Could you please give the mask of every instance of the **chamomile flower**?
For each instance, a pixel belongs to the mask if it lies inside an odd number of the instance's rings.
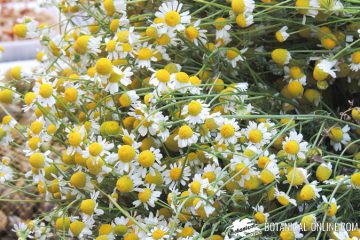
[[[169,239],[169,233],[168,235],[169,229],[165,226],[160,226],[162,225],[154,227],[153,227],[148,234],[146,240],[160,240]]]
[[[291,223],[291,225],[285,227],[280,233],[280,239],[284,240],[293,239],[299,239],[303,237],[304,236],[301,232],[301,226],[299,223],[295,222],[296,223]]]
[[[182,111],[182,115],[185,115],[185,121],[189,122],[191,124],[197,124],[204,123],[204,122],[208,116],[209,118],[210,112],[209,105],[204,103],[202,100],[193,100],[188,104],[184,106]]]
[[[95,79],[100,83],[107,80],[113,76],[112,80],[117,79],[118,75],[123,76],[124,76],[122,71],[117,67],[115,67],[109,59],[105,58],[102,58],[98,59],[95,65],[96,74],[95,75]]]
[[[304,17],[303,24],[305,24],[305,16],[310,16],[315,18],[316,17],[318,13],[318,9],[320,8],[320,5],[318,0],[297,0],[295,3],[296,7],[300,8],[298,10],[302,15],[303,13]]]
[[[247,13],[252,13],[255,8],[255,1],[251,0],[232,0],[231,2],[231,6],[233,11],[238,14]]]
[[[69,235],[73,237],[76,237],[80,239],[84,238],[87,236],[93,235],[92,234],[92,228],[94,227],[95,221],[93,218],[88,218],[84,221],[82,221],[76,220],[74,217],[74,220],[70,223],[69,230]]]
[[[198,133],[193,131],[193,129],[188,125],[184,125],[179,128],[178,133],[175,137],[174,140],[176,140],[178,142],[178,146],[181,148],[183,148],[191,145],[196,143],[198,140]]]
[[[161,4],[160,8],[159,6],[159,11],[156,12],[155,15],[158,18],[164,19],[165,27],[171,31],[181,31],[185,29],[185,25],[190,23],[191,17],[189,14],[189,11],[181,12],[183,5],[184,4],[177,2],[179,1],[169,1]]]
[[[100,53],[100,51],[101,37],[94,37],[90,35],[82,35],[77,38],[73,46],[73,47],[76,52],[77,53],[82,56],[87,54],[91,54],[94,55]]]
[[[197,20],[192,24],[187,27],[186,28],[184,32],[186,37],[189,41],[194,43],[196,46],[203,45],[207,42],[207,38],[206,34],[207,30],[203,29],[201,29],[199,25],[200,25],[201,20]]]
[[[75,126],[74,128],[70,130],[68,129],[66,130],[69,144],[70,146],[69,145],[66,152],[69,156],[70,155],[74,153],[77,152],[82,154],[83,152],[82,145],[83,147],[85,137],[87,136],[86,130],[84,126]]]
[[[159,149],[156,149],[152,147],[148,150],[141,151],[138,155],[137,160],[138,167],[137,171],[139,172],[142,177],[145,177],[148,171],[152,176],[156,175],[156,170],[162,171],[163,170],[165,166],[162,167],[160,166],[161,162],[160,162],[163,156],[161,153]]]
[[[147,43],[142,44],[144,45],[139,45],[134,51],[134,53],[136,56],[135,62],[138,67],[141,68],[151,68],[151,62],[156,62],[157,60],[158,59],[154,56],[156,52],[156,51],[153,50],[152,46],[147,44]]]
[[[322,81],[326,79],[329,75],[334,78],[336,77],[336,75],[335,71],[337,71],[337,69],[333,67],[335,67],[337,63],[337,61],[335,60],[322,59],[316,64],[314,69],[313,72],[313,78],[318,81]]]
[[[242,14],[238,14],[238,15],[235,20],[238,26],[242,28],[244,28],[248,27],[254,23],[254,16],[252,14],[248,13],[244,13]]]
[[[107,14],[108,15],[112,16],[113,15],[116,13],[121,13],[122,15],[126,15],[126,7],[127,5],[125,0],[106,0],[103,2],[103,6]]]
[[[150,205],[150,207],[155,207],[155,202],[157,201],[161,194],[161,192],[155,190],[155,185],[153,185],[145,184],[145,188],[137,188],[133,189],[137,192],[138,192],[138,200],[134,200],[133,205],[136,207],[142,204],[148,211]]]
[[[308,143],[303,141],[303,135],[299,134],[295,131],[291,131],[289,135],[285,139],[285,140],[282,145],[283,145],[283,149],[286,153],[289,158],[290,159],[294,160],[298,158],[303,159],[305,159],[305,155],[308,150],[308,146],[307,148]]]
[[[323,204],[322,209],[323,207],[324,212],[326,212],[327,216],[331,217],[335,216],[337,212],[340,207],[340,205],[338,205],[336,200],[335,198],[331,198],[329,201],[328,198],[324,195],[322,195]]]
[[[288,50],[280,48],[279,48],[272,51],[271,56],[274,62],[281,66],[285,65],[289,63],[292,57],[291,56],[290,52]]]
[[[121,49],[120,47],[120,43],[115,40],[117,39],[106,39],[105,42],[106,46],[106,50],[108,54],[107,58],[108,57],[111,60],[118,59],[119,57],[119,53]]]
[[[287,205],[291,204],[295,206],[297,206],[296,200],[295,199],[291,199],[285,192],[279,191],[276,187],[275,192],[275,197],[280,204],[284,206],[289,206]]]
[[[180,185],[185,186],[188,181],[191,174],[191,171],[189,166],[184,166],[180,163],[173,163],[172,165],[171,163],[169,169],[165,170],[163,174],[165,183],[167,186],[169,183],[169,188],[171,189],[175,187],[175,186],[179,184]]]
[[[244,61],[244,57],[242,56],[247,50],[247,48],[245,48],[239,51],[238,49],[233,48],[231,49],[226,50],[226,58],[229,63],[230,63],[233,68],[237,67],[238,62]]]
[[[194,178],[193,176],[193,181],[188,185],[189,187],[189,191],[191,194],[192,195],[203,195],[205,190],[209,185],[209,182],[207,178],[202,178],[201,174],[195,174]]]
[[[160,94],[167,91],[168,89],[171,77],[169,72],[165,69],[161,69],[153,73],[149,81],[149,84],[156,87],[156,91]]]
[[[347,125],[346,124],[343,128],[337,127],[332,127],[329,132],[330,143],[333,147],[335,151],[340,151],[342,148],[342,144],[346,146],[350,141],[351,139],[349,133],[350,127]]]
[[[13,31],[16,36],[20,38],[33,38],[38,37],[39,34],[38,34],[37,30],[39,23],[33,19],[29,17],[25,17],[21,19],[20,20],[21,23],[15,24],[13,28]]]
[[[90,198],[88,199],[82,200],[81,204],[80,205],[80,212],[84,214],[83,217],[83,218],[85,221],[89,218],[93,217],[93,215],[100,215],[104,214],[104,211],[98,208],[98,205],[97,200],[99,196],[99,192],[94,192],[96,191],[92,192]]]
[[[140,173],[134,169],[133,168],[130,172],[119,177],[116,183],[116,189],[121,193],[128,193],[133,191],[134,189],[135,188],[143,184],[143,182],[141,178]]]
[[[188,92],[189,86],[191,86],[190,79],[189,75],[187,73],[183,72],[179,72],[171,74],[171,77],[170,88],[178,91],[182,93]]]
[[[218,126],[219,126],[219,131],[215,139],[217,141],[221,144],[221,143],[230,144],[236,144],[237,140],[241,136],[240,129],[235,119],[230,119],[219,117],[214,121],[216,121]]]
[[[133,146],[129,145],[119,145],[117,154],[113,154],[109,155],[109,159],[110,163],[115,163],[114,167],[115,167],[117,172],[120,174],[131,171],[130,170],[130,168],[136,159],[138,152]]]
[[[256,124],[255,122],[251,121],[250,121],[248,126],[244,132],[248,140],[250,145],[256,145],[254,146],[260,147],[266,145],[270,140],[272,136],[271,132],[269,132],[264,123],[262,123]]]
[[[254,217],[256,221],[260,224],[266,223],[269,216],[269,213],[265,213],[264,211],[264,207],[262,205],[258,205],[255,207],[253,207],[253,209],[255,212]]]
[[[265,185],[269,184],[273,182],[278,178],[279,178],[279,169],[276,163],[272,162],[269,162],[266,166],[260,173],[259,178]]]
[[[113,94],[119,91],[119,84],[126,86],[130,85],[132,81],[131,82],[131,77],[133,74],[130,67],[126,67],[128,68],[118,69],[117,71],[113,71],[110,76],[106,81],[105,86],[106,84],[105,90]]]
[[[319,191],[320,193],[321,189],[317,187],[318,182],[316,181],[314,181],[308,184],[305,184],[302,188],[300,192],[300,199],[304,201],[307,201],[312,200],[316,198],[319,198],[320,196]]]
[[[316,178],[321,182],[325,181],[329,179],[332,173],[332,165],[329,161],[328,163],[324,162],[319,165],[316,170]]]
[[[351,61],[350,68],[352,71],[356,72],[360,70],[360,51],[358,51],[353,53],[352,53],[351,57]]]
[[[226,44],[231,40],[230,34],[229,32],[231,28],[231,27],[230,23],[229,25],[227,19],[223,18],[218,18],[216,19],[215,20],[214,25],[216,29],[216,40],[222,40],[223,43]]]
[[[289,36],[290,36],[287,32],[288,28],[287,26],[283,26],[282,28],[275,33],[275,36],[278,42],[282,42],[286,41]]]
[[[109,155],[109,150],[113,149],[114,145],[113,143],[109,143],[105,140],[107,139],[103,139],[102,136],[98,136],[96,140],[88,145],[82,155],[85,158],[89,158],[89,157],[93,158],[102,157],[105,155]]]

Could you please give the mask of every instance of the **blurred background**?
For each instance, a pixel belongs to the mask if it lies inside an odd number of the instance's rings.
[[[1,76],[8,71],[11,67],[18,66],[32,69],[40,63],[35,60],[37,53],[40,49],[39,39],[26,40],[14,37],[12,27],[24,17],[32,17],[41,24],[54,25],[57,21],[58,15],[57,8],[49,9],[40,8],[37,1],[11,0],[0,0],[0,46],[2,51],[0,51],[0,84],[6,79]],[[17,239],[12,230],[14,223],[23,222],[27,222],[35,214],[43,211],[46,206],[42,203],[30,202],[35,197],[20,191],[16,192],[4,184],[0,184],[0,240]],[[12,164],[25,173],[30,170],[24,155],[22,152],[22,148],[18,149],[13,146],[4,147],[0,145],[0,160],[8,157],[10,161],[16,161],[16,164]],[[19,122],[26,121],[26,114],[21,114],[21,104],[17,105],[2,105],[0,109],[0,116],[1,118],[6,114],[5,111],[11,113]],[[23,145],[23,140],[20,135],[17,139],[15,132],[14,142],[19,145]],[[28,183],[19,181],[16,185],[20,188],[25,188]]]

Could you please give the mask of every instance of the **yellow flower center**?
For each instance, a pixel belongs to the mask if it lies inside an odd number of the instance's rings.
[[[187,139],[192,137],[193,135],[193,130],[187,125],[183,125],[185,126],[180,127],[178,134],[181,139]]]
[[[34,153],[30,156],[29,160],[29,164],[30,163],[32,167],[37,168],[43,168],[45,164],[45,158],[43,154],[41,153]]]
[[[141,48],[138,53],[138,58],[141,60],[149,60],[152,56],[153,52],[152,54],[152,50],[149,50],[151,49],[144,47],[146,48]]]
[[[104,0],[103,5],[104,3],[104,8],[106,11],[107,15],[112,16],[114,14],[115,10],[116,10],[114,5],[113,0]]]
[[[351,175],[351,180],[352,184],[356,186],[356,187],[360,187],[360,172],[358,172]]]
[[[136,153],[134,148],[132,146],[128,145],[122,145],[118,150],[118,156],[120,160],[121,161],[127,163],[131,161],[135,158]]]
[[[35,134],[39,134],[41,131],[43,127],[43,123],[40,121],[34,121],[33,123],[32,121],[30,128],[31,132]]]
[[[133,182],[131,178],[128,176],[127,175],[120,177],[117,181],[116,186],[119,191],[123,193],[127,193],[132,191],[133,189]]]
[[[205,178],[208,179],[208,180],[210,183],[214,181],[216,178],[216,174],[214,172],[210,171],[206,172],[204,172],[202,178],[205,179]]]
[[[202,104],[197,101],[193,101],[195,100],[191,101],[188,105],[188,111],[190,115],[195,116],[199,115],[201,113],[202,109]]]
[[[261,223],[259,224],[265,223],[266,219],[266,216],[261,212],[256,212],[254,216],[255,220],[259,223]]]
[[[79,146],[81,142],[82,138],[81,139],[81,134],[78,132],[71,132],[69,135],[68,139],[70,144],[70,145],[75,146]]]
[[[278,201],[281,205],[285,206],[289,205],[289,201],[287,197],[282,195],[280,195],[280,197],[279,195],[277,199]]]
[[[165,14],[165,23],[169,26],[174,27],[180,23],[181,19],[181,17],[179,13],[175,11],[170,11]]]
[[[301,189],[300,194],[300,198],[305,201],[307,201],[313,199],[315,197],[315,193],[314,188],[309,184],[307,184]]]
[[[254,130],[250,130],[248,136],[249,140],[254,143],[259,143],[262,139],[263,135],[261,131],[257,129],[252,129]]]
[[[273,173],[267,169],[265,169],[261,171],[260,176],[260,180],[266,185],[274,181],[275,179],[275,177]]]
[[[192,26],[190,26],[185,29],[185,33],[188,39],[192,41],[196,39],[197,37],[198,39],[199,34],[198,30],[194,27]]]
[[[184,72],[179,72],[175,74],[175,77],[178,82],[183,83],[187,83],[189,82],[189,78],[188,74],[187,74]]]
[[[162,238],[165,234],[165,233],[164,231],[160,229],[156,229],[154,232],[153,230],[152,237],[157,240]]]
[[[169,82],[170,78],[170,74],[167,70],[163,69],[161,69],[157,71],[155,75],[155,76],[158,80],[159,81],[165,83]]]
[[[288,51],[285,49],[275,49],[272,53],[271,55],[273,60],[275,60],[273,61],[280,65],[284,65],[287,62],[288,58]]]
[[[114,52],[116,49],[116,42],[115,40],[111,40],[107,43],[106,48],[106,50],[109,52]]]
[[[303,173],[299,168],[295,168],[295,170],[293,169],[289,170],[287,177],[287,179],[288,183],[293,185],[296,186],[303,184],[305,180],[305,177]]]
[[[117,40],[122,43],[127,43],[128,41],[129,36],[130,32],[127,30],[122,30],[124,31],[119,31],[116,36],[117,36]]]
[[[229,138],[233,136],[234,136],[235,132],[235,128],[231,125],[229,124],[225,124],[221,127],[220,132],[221,136],[225,138]]]
[[[292,81],[287,85],[287,89],[290,95],[290,97],[295,98],[302,96],[304,89],[302,85],[299,81]]]
[[[227,50],[227,57],[229,60],[233,60],[234,59],[238,56],[239,56],[239,54],[236,50],[232,49],[228,49],[230,50]]]
[[[146,203],[151,197],[152,193],[151,189],[147,188],[145,189],[143,189],[143,191],[138,193],[138,197],[141,202]]]
[[[11,68],[10,72],[10,76],[14,79],[16,80],[20,80],[21,78],[21,70],[22,70],[21,66],[16,66],[12,68]]]
[[[108,80],[108,81],[112,83],[116,83],[120,81],[124,76],[124,74],[118,74],[113,71],[110,76]]]
[[[66,100],[70,102],[74,102],[76,101],[78,96],[78,92],[76,88],[70,87],[71,88],[67,88],[65,91],[64,96]]]
[[[13,28],[13,32],[17,37],[22,38],[26,37],[27,30],[27,26],[24,24],[15,24],[15,26]]]
[[[95,207],[96,203],[93,199],[85,199],[87,200],[83,200],[80,205],[80,211],[88,215],[92,215],[94,212]]]
[[[160,45],[164,45],[162,46],[168,45],[171,41],[170,36],[167,34],[162,34],[158,39],[157,37],[156,42]]]
[[[91,143],[89,146],[89,153],[93,156],[97,156],[101,153],[103,149],[102,145],[96,142],[95,143]]]
[[[174,181],[178,181],[180,178],[182,169],[178,167],[174,167],[176,168],[172,168],[170,171],[170,178]]]
[[[95,68],[97,73],[101,75],[107,75],[111,74],[113,66],[110,60],[106,58],[100,58],[96,63]]]
[[[90,36],[86,35],[84,35],[79,37],[78,37],[74,45],[74,48],[77,53],[81,54],[85,54],[87,51],[88,45],[89,39],[90,41]]]
[[[7,104],[12,103],[13,99],[14,99],[14,95],[13,91],[12,91],[9,89],[5,89],[0,91],[0,102],[5,103]],[[26,98],[27,94],[26,94],[24,100],[26,105]]]
[[[245,163],[244,163],[240,162],[242,163],[237,163],[235,167],[235,170],[238,174],[240,171],[240,175],[244,175],[248,173],[249,172],[249,168],[246,167]]]
[[[138,157],[138,160],[141,166],[146,167],[150,167],[154,164],[155,160],[155,155],[149,150],[145,150],[140,153]]]
[[[198,181],[193,181],[190,185],[190,187],[191,191],[195,194],[199,194],[201,189],[201,183]]]
[[[293,240],[295,239],[295,235],[293,231],[291,229],[287,229],[282,231],[281,230],[280,236],[281,240]]]
[[[232,10],[236,13],[244,13],[246,8],[246,6],[243,0],[232,0],[231,4]]]
[[[356,51],[358,52],[355,52],[351,55],[352,59],[352,63],[357,64],[359,64],[360,62],[360,51]]]
[[[299,152],[300,148],[300,147],[297,141],[293,140],[288,141],[285,145],[284,148],[284,149],[288,154],[295,155]]]
[[[322,81],[326,79],[329,75],[329,74],[325,72],[321,69],[319,68],[318,64],[317,64],[314,69],[313,74],[313,78],[318,81]]]
[[[261,169],[265,168],[265,167],[270,161],[270,159],[268,157],[264,156],[260,157],[258,160],[258,164],[259,168],[263,168]]]
[[[45,98],[49,98],[52,94],[53,93],[53,89],[52,85],[48,83],[43,83],[45,84],[41,84],[39,89],[39,93],[41,97]]]
[[[85,223],[78,221],[76,221],[70,224],[70,230],[75,237],[79,236],[83,229],[84,229],[85,225]]]
[[[225,27],[225,26],[227,22],[228,21],[224,18],[217,18],[214,23],[215,28],[218,30],[220,30]]]
[[[343,138],[343,133],[341,128],[339,127],[332,127],[330,131],[329,138],[335,142],[341,142],[341,141]]]
[[[86,183],[86,174],[80,171],[81,172],[77,172],[72,175],[70,179],[70,183],[74,186],[78,188],[82,188],[85,187]]]
[[[31,150],[35,150],[37,149],[39,144],[41,141],[42,140],[38,137],[33,137],[29,139],[28,144],[28,145]]]

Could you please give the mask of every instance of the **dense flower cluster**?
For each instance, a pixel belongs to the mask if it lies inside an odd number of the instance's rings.
[[[81,239],[156,239],[223,239],[227,228],[233,220],[246,217],[253,218],[261,227],[267,222],[292,222],[294,226],[302,224],[302,231],[291,228],[262,234],[287,240],[328,235],[335,239],[360,238],[360,230],[323,232],[304,231],[315,222],[357,221],[359,216],[360,158],[358,147],[360,110],[353,102],[341,115],[333,112],[322,99],[322,91],[338,80],[345,79],[344,84],[359,84],[360,56],[359,20],[360,10],[349,2],[305,0],[275,2],[271,0],[193,1],[126,1],[120,0],[88,1],[53,1],[41,1],[44,6],[58,6],[62,16],[58,29],[25,17],[12,29],[19,38],[40,38],[43,48],[36,57],[41,64],[34,72],[17,65],[5,73],[9,82],[0,89],[0,100],[4,105],[20,101],[25,112],[32,111],[34,118],[28,126],[23,126],[9,114],[3,118],[0,128],[0,141],[2,145],[12,144],[12,130],[20,131],[26,140],[24,152],[32,168],[25,176],[33,181],[40,196],[53,203],[54,209],[29,222],[16,225],[15,230],[20,238],[48,239],[53,236],[74,237]],[[9,158],[0,165],[0,181],[10,184],[17,179]],[[18,89],[19,81],[26,89]]]

